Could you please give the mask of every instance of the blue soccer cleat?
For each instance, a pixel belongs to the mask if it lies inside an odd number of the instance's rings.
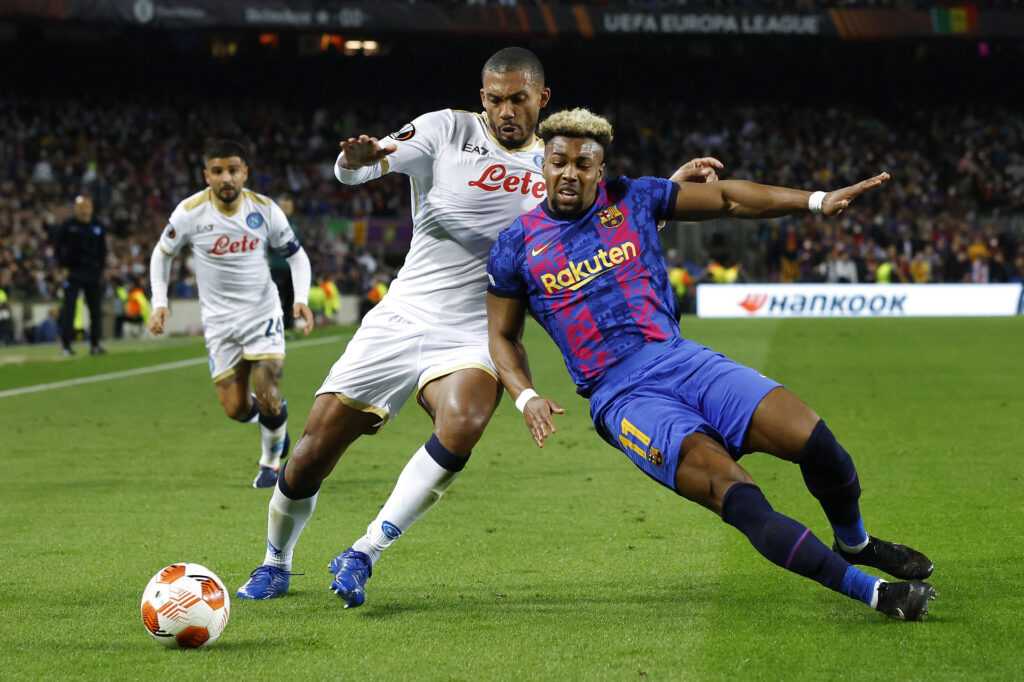
[[[237,591],[236,595],[240,598],[258,600],[274,598],[286,594],[289,588],[289,579],[292,573],[269,565],[261,565],[251,572],[249,580]]]
[[[372,563],[368,555],[350,547],[333,559],[329,565],[330,572],[336,575],[330,587],[336,594],[346,600],[345,608],[354,608],[363,605],[365,601],[365,583],[372,574]]]
[[[254,480],[253,479],[252,487],[257,489],[266,488],[271,488],[276,485],[278,478],[278,470],[260,465],[258,473]]]

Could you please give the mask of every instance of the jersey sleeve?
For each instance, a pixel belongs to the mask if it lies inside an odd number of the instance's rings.
[[[672,218],[679,189],[678,185],[669,179],[649,177],[644,177],[633,181],[634,189],[644,194],[653,216],[656,221],[668,220]]]
[[[275,202],[270,202],[268,221],[268,235],[270,248],[283,257],[288,258],[297,252],[301,246],[284,212]]]
[[[354,170],[347,170],[335,163],[335,173],[339,180],[346,184],[359,184],[391,172],[399,172],[414,177],[425,177],[433,174],[433,163],[442,145],[451,137],[454,126],[454,111],[447,109],[421,115],[398,130],[379,140],[382,146],[395,146],[395,151],[387,155],[379,164]]]
[[[423,114],[387,137],[385,141],[396,145],[396,151],[389,155],[382,164],[382,171],[387,172],[398,172],[413,176],[433,175],[433,162],[442,146],[451,136],[454,125],[454,113],[449,109]]]
[[[501,233],[491,250],[487,269],[488,275],[488,292],[503,298],[526,298],[527,294],[526,284],[521,274],[520,266],[523,259],[523,241],[521,224],[519,219]]]
[[[183,201],[173,211],[163,232],[158,242],[158,248],[169,256],[175,256],[189,241],[189,236],[190,223],[187,218],[187,214]]]

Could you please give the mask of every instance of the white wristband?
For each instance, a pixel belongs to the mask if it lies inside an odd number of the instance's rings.
[[[823,201],[827,193],[823,191],[816,191],[809,196],[808,203],[808,209],[813,214],[821,214]]]
[[[520,412],[524,412],[525,407],[527,402],[533,398],[538,396],[537,392],[531,388],[527,388],[521,392],[515,402],[515,406]]]

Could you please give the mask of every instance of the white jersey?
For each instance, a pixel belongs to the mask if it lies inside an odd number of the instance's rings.
[[[405,263],[392,283],[383,302],[406,317],[435,326],[455,325],[466,331],[486,336],[486,265],[490,250],[500,232],[520,215],[533,209],[547,194],[541,171],[544,143],[534,136],[520,149],[508,151],[496,141],[483,114],[448,110],[426,113],[382,141],[398,148],[379,164],[352,171],[335,166],[338,179],[351,185],[365,182],[388,172],[401,172],[410,176],[413,205],[413,238]]]
[[[221,212],[213,202],[213,191],[209,187],[180,202],[173,212],[158,244],[161,251],[173,258],[185,244],[192,244],[195,260],[201,315],[205,325],[213,321],[224,320],[280,306],[278,293],[271,278],[267,258],[268,247],[288,256],[296,252],[300,247],[284,213],[270,198],[243,188],[241,200],[234,213],[229,215]]]

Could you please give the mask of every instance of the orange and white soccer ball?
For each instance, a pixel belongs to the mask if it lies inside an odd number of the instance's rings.
[[[163,568],[150,580],[143,593],[141,604],[142,619],[146,628],[157,641],[169,647],[196,648],[211,644],[221,635],[229,619],[230,599],[223,583],[212,571],[197,563],[178,563]]]

